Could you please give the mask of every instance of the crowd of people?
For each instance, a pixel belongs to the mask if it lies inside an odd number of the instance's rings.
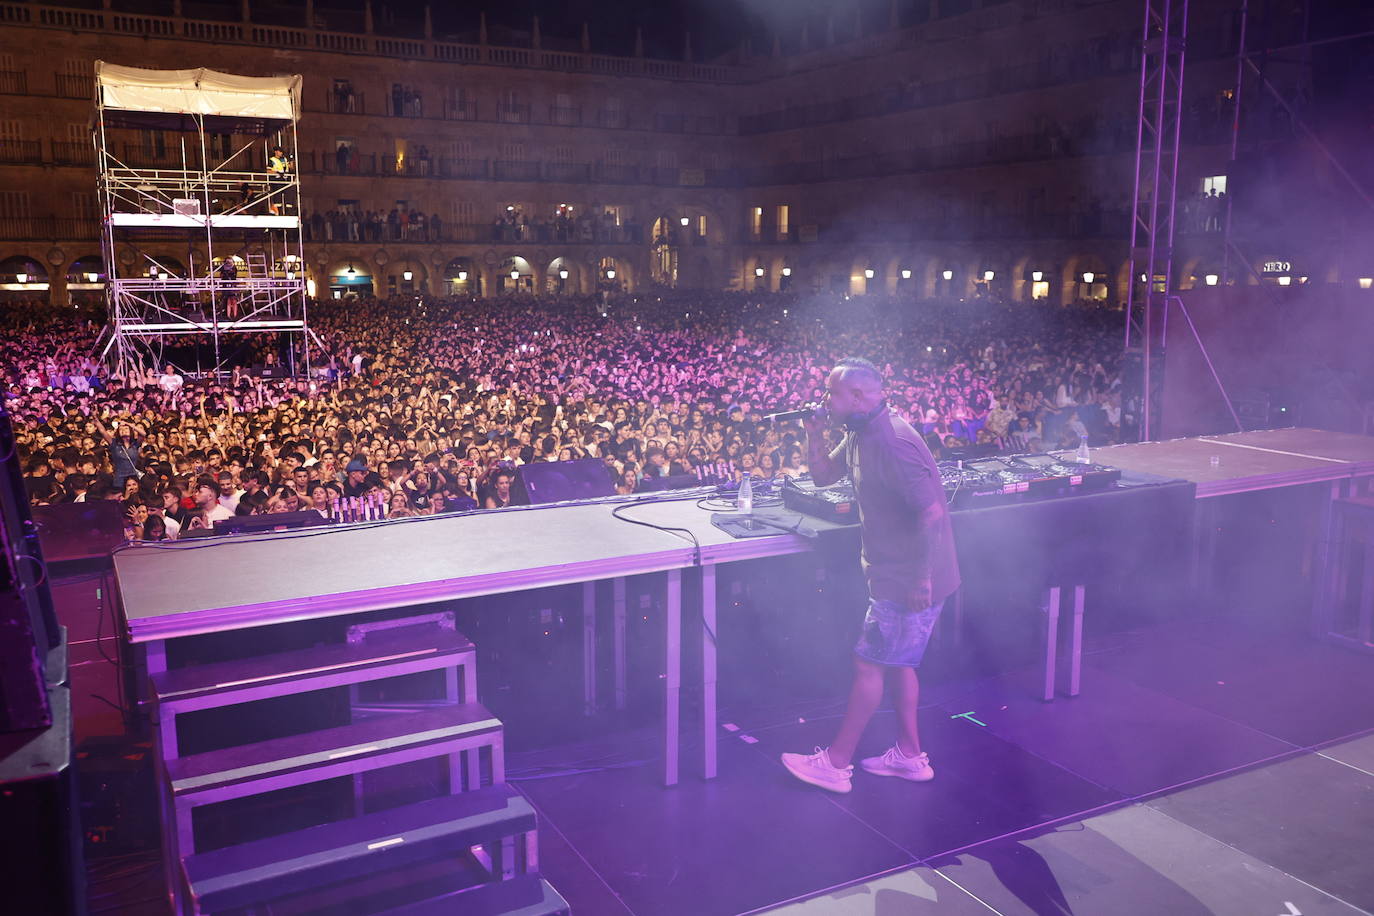
[[[437,213],[426,215],[422,210],[393,208],[389,211],[372,210],[366,211],[349,208],[310,213],[301,221],[306,241],[441,241],[444,237],[444,222]]]
[[[168,539],[236,515],[332,509],[356,497],[394,517],[509,505],[516,469],[531,462],[599,458],[621,494],[643,490],[649,477],[685,475],[766,479],[807,473],[801,425],[766,421],[767,413],[820,399],[827,368],[843,355],[863,354],[881,366],[889,382],[889,404],[924,432],[936,456],[1038,451],[1117,441],[1121,427],[1119,313],[978,302],[913,302],[870,297],[664,291],[634,297],[543,300],[533,298],[321,301],[311,306],[312,327],[325,346],[312,354],[314,378],[265,378],[251,370],[262,351],[221,377],[191,378],[174,364],[110,373],[91,356],[100,320],[25,308],[7,308],[0,331],[0,371],[33,503],[122,499],[131,537]]]

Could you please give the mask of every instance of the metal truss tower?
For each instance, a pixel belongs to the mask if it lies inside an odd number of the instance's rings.
[[[1126,313],[1125,346],[1128,353],[1136,346],[1142,356],[1141,440],[1151,439],[1159,382],[1157,368],[1161,366],[1167,334],[1168,304],[1172,296],[1173,258],[1185,56],[1189,0],[1145,0],[1138,116],[1138,134],[1130,245],[1130,279]]]
[[[282,362],[292,374],[310,371],[310,341],[321,342],[309,331],[298,175],[294,167],[301,77],[243,77],[206,70],[155,71],[96,63],[95,127],[109,322],[96,346],[101,357],[124,375],[137,366],[159,368],[174,354],[197,353],[200,365],[178,365],[183,372],[219,373],[232,363],[255,359],[240,352],[266,335],[286,342]],[[148,252],[155,243],[165,250],[169,242],[186,253],[185,264]]]

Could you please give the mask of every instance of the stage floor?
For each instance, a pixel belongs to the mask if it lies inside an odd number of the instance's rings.
[[[1096,462],[1124,469],[1195,482],[1198,499],[1299,484],[1327,481],[1374,473],[1374,437],[1307,428],[1288,428],[1102,447],[1091,451]]]
[[[923,737],[938,775],[932,784],[914,784],[858,773],[853,793],[838,797],[793,781],[776,761],[783,750],[807,750],[828,740],[842,708],[836,703],[775,702],[786,690],[757,690],[769,703],[733,701],[724,714],[719,778],[703,782],[689,767],[676,788],[662,788],[653,728],[605,728],[603,721],[551,744],[510,754],[508,776],[540,811],[541,869],[581,916],[707,916],[762,912],[819,916],[871,914],[1237,914],[1374,913],[1374,702],[1374,665],[1370,658],[1317,642],[1295,632],[1234,618],[1182,622],[1092,638],[1080,697],[1047,704],[1034,699],[1034,669],[961,680],[954,652],[928,676],[921,711]],[[92,912],[161,915],[156,846],[111,857],[89,846]],[[893,739],[892,713],[883,711],[872,724],[860,753],[879,753]],[[510,735],[513,745],[537,746],[528,722]]]
[[[1284,633],[1255,631],[1237,621],[1182,624],[1100,638],[1092,648],[1081,697],[1046,704],[1034,699],[1034,670],[969,681],[947,681],[925,690],[922,735],[938,777],[930,784],[914,784],[856,773],[853,793],[840,797],[797,783],[781,768],[776,755],[828,742],[841,708],[740,711],[722,718],[741,730],[722,741],[720,778],[709,783],[689,776],[672,791],[659,787],[653,765],[614,766],[635,759],[635,745],[579,751],[585,772],[515,780],[545,817],[543,868],[578,913],[668,916],[770,912],[797,914],[1214,914],[1368,913],[1374,907],[1374,754],[1374,665],[1369,658]],[[860,753],[880,753],[893,739],[892,713],[884,711],[871,726]],[[515,772],[558,764],[553,750],[514,759]],[[653,741],[645,737],[637,750],[652,755]]]

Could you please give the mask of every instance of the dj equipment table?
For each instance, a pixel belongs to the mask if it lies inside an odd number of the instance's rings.
[[[738,540],[710,524],[710,514],[690,499],[669,499],[542,507],[131,547],[116,552],[114,560],[130,642],[141,649],[148,675],[167,670],[167,643],[182,638],[312,619],[344,618],[365,612],[573,583],[584,584],[584,691],[589,708],[596,704],[595,629],[595,581],[614,579],[615,700],[622,707],[625,699],[625,576],[662,572],[667,574],[664,656],[665,783],[677,782],[684,574],[699,577],[702,627],[705,774],[715,776],[716,570],[720,564],[811,551],[813,538],[787,533]],[[1119,523],[1141,533],[1186,523],[1190,516],[1192,485],[1167,483],[1037,504],[1004,506],[955,513],[955,530],[970,578],[982,577],[984,567],[1000,578],[1032,570],[1057,600],[1059,584],[1079,585],[1091,579],[1084,571],[1113,569],[1108,555],[1120,552],[1112,535]],[[791,514],[786,523],[812,534],[841,527]],[[238,570],[291,570],[291,575],[240,575]],[[1047,660],[1047,699],[1053,696],[1054,656]],[[1071,547],[1054,531],[1082,532]],[[1082,592],[1075,603],[1076,632],[1081,632]],[[619,515],[681,533],[626,523]],[[1058,600],[1050,604],[1051,647]]]

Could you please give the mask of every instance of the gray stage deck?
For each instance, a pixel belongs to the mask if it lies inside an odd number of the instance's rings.
[[[1374,437],[1304,428],[1291,428],[1105,447],[1092,451],[1097,463],[1196,483],[1198,499],[1310,483],[1326,482],[1374,474]],[[1215,467],[1210,463],[1213,455],[1220,459]]]

